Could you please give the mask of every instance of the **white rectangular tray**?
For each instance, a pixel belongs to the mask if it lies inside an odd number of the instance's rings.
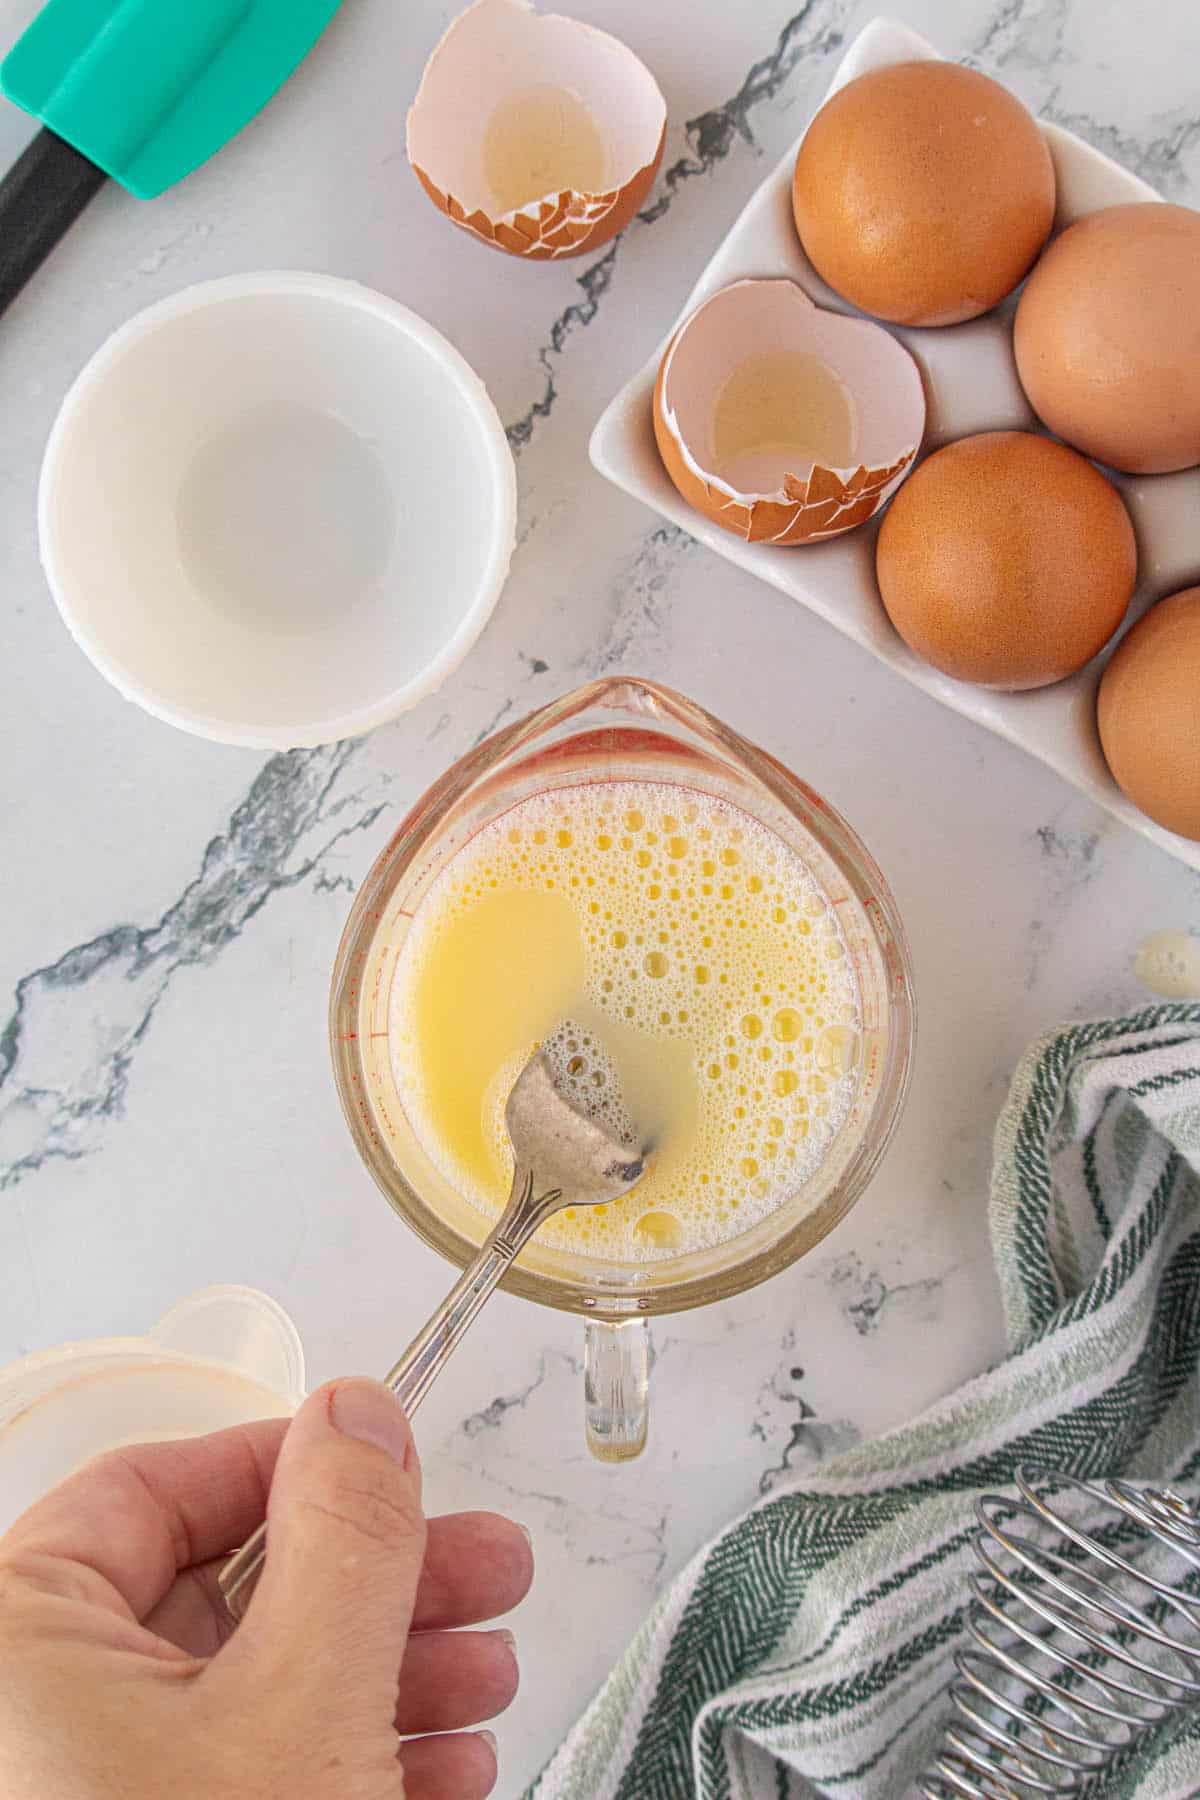
[[[940,701],[1028,751],[1135,829],[1193,868],[1200,869],[1200,846],[1157,827],[1134,808],[1112,781],[1101,753],[1094,720],[1095,694],[1104,654],[1074,677],[1048,688],[1020,694],[995,693],[954,681],[920,661],[895,633],[884,611],[874,576],[875,522],[826,544],[782,548],[744,542],[693,511],[676,492],[659,459],[652,428],[652,396],[659,360],[678,323],[716,290],[743,277],[784,275],[796,281],[822,306],[854,312],[817,277],[800,246],[791,211],[791,182],[798,141],[756,191],[693,289],[661,347],[607,407],[592,435],[590,453],[597,471],[720,554],[799,601]],[[1011,299],[988,316],[953,328],[894,329],[921,367],[929,401],[925,453],[952,439],[992,428],[1032,428],[1036,423],[1019,385],[1011,354]],[[1138,533],[1139,583],[1129,620],[1167,593],[1200,581],[1200,469],[1162,477],[1116,477]],[[1149,186],[1065,130],[1042,126],[1056,167],[1059,228],[1104,205],[1159,199]],[[895,21],[879,19],[866,26],[834,75],[831,92],[860,74],[893,63],[938,56],[929,44]]]

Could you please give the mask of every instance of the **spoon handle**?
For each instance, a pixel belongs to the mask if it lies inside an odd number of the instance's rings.
[[[518,1170],[506,1211],[440,1306],[385,1377],[385,1384],[394,1392],[410,1418],[430,1391],[435,1379],[518,1254],[544,1220],[556,1210],[561,1198],[557,1190],[535,1198],[532,1172]],[[267,1531],[265,1522],[229,1559],[219,1575],[219,1584],[228,1612],[238,1623],[244,1617],[265,1563]]]
[[[499,1244],[488,1240],[441,1305],[384,1378],[410,1418],[429,1392],[436,1378],[517,1254],[521,1244]]]

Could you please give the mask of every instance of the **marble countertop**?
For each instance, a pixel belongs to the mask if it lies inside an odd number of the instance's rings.
[[[445,1288],[447,1269],[399,1225],[356,1160],[332,1091],[323,1023],[331,958],[356,884],[403,811],[436,774],[496,725],[601,672],[631,670],[667,680],[748,733],[824,792],[857,826],[890,878],[912,938],[922,1015],[913,1094],[897,1140],[867,1197],[816,1253],[764,1288],[659,1326],[651,1445],[641,1464],[613,1470],[590,1462],[582,1439],[579,1323],[502,1296],[430,1400],[419,1428],[433,1507],[501,1507],[532,1529],[541,1579],[515,1621],[526,1689],[500,1727],[502,1796],[516,1796],[598,1683],[662,1584],[730,1513],[842,1447],[905,1418],[996,1355],[1002,1338],[985,1225],[991,1131],[1015,1061],[1028,1039],[1062,1019],[1118,1010],[1140,998],[1130,956],[1147,931],[1197,922],[1198,878],[1100,811],[1027,756],[936,705],[782,596],[756,584],[604,484],[587,465],[586,438],[604,403],[648,353],[733,217],[812,111],[846,43],[875,10],[852,0],[572,0],[572,10],[625,36],[657,73],[671,108],[665,164],[650,203],[619,244],[584,262],[521,267],[454,233],[421,196],[403,158],[403,116],[424,59],[455,8],[446,0],[352,0],[280,100],[215,161],[155,204],[108,191],[0,325],[0,572],[10,624],[0,674],[3,834],[0,920],[0,1360],[67,1338],[142,1330],[177,1297],[211,1281],[249,1281],[278,1296],[300,1325],[313,1379],[385,1367]],[[488,382],[518,456],[522,524],[511,580],[487,632],[443,692],[368,740],[267,758],[173,733],[118,699],[68,641],[38,571],[33,501],[41,449],[65,385],[109,330],[146,304],[198,278],[271,265],[331,270],[373,284],[421,310],[455,341]],[[894,13],[1180,200],[1200,203],[1200,15],[1188,0],[893,0]],[[0,109],[0,161],[19,150],[29,122]],[[0,41],[26,24],[35,0],[0,0]]]

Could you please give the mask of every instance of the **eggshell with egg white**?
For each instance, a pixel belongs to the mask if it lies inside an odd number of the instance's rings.
[[[484,243],[514,255],[535,260],[560,259],[594,251],[628,225],[649,193],[662,155],[667,107],[654,77],[629,47],[609,34],[564,15],[538,14],[527,0],[478,0],[452,22],[430,59],[408,117],[406,153],[429,199],[452,221]],[[576,187],[569,166],[557,167],[553,143],[546,145],[544,189],[508,206],[497,192],[485,158],[488,127],[502,104],[519,110],[524,100],[558,93],[564,107],[581,110],[589,133],[603,150],[604,174],[594,183]]]
[[[787,546],[829,539],[868,521],[895,490],[915,459],[925,427],[925,397],[920,373],[908,352],[880,325],[818,308],[799,285],[785,278],[738,281],[712,295],[681,326],[662,356],[653,404],[655,434],[662,460],[676,488],[694,509],[741,538]],[[751,488],[740,485],[719,467],[713,426],[722,393],[750,359],[777,352],[814,359],[845,392],[852,454],[831,464],[815,456],[791,460],[781,448],[770,483]]]

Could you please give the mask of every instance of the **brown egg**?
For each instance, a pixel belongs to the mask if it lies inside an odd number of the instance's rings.
[[[1015,96],[983,74],[943,61],[902,63],[861,76],[833,95],[815,116],[800,146],[793,182],[793,211],[801,242],[816,270],[835,290],[863,310],[889,321],[920,326],[948,325],[975,317],[992,307],[1022,280],[1049,234],[1055,211],[1055,177],[1049,151],[1035,122]]]
[[[1006,691],[1054,683],[1081,667],[1106,643],[1124,616],[1137,576],[1134,532],[1121,498],[1106,478],[1079,454],[1042,436],[1018,432],[992,432],[954,442],[929,457],[902,487],[883,521],[877,544],[876,571],[884,606],[900,635],[927,663],[958,679]]]
[[[1200,464],[1200,213],[1178,206],[1152,203],[1115,206],[1090,214],[1067,229],[1043,255],[1020,298],[1013,330],[1018,373],[1030,403],[1049,428],[1091,456],[1118,469],[1139,473],[1167,472]]]
[[[1200,587],[1193,587],[1162,600],[1133,627],[1116,650],[1101,679],[1098,702],[1098,723],[1103,750],[1115,780],[1137,807],[1157,823],[1190,839],[1200,840]]]

